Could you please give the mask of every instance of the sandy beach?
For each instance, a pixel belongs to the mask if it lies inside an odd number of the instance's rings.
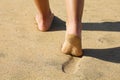
[[[47,32],[40,32],[37,28],[37,24],[35,20],[36,10],[36,8],[33,0],[29,0],[29,2],[26,0],[0,0],[0,80],[120,80],[120,0],[100,0],[99,2],[96,0],[85,0],[85,4],[83,18],[82,42],[82,46],[84,51],[84,55],[82,58],[69,56],[61,53],[61,46],[64,41],[65,35],[66,8],[64,0],[50,0],[50,4],[52,10],[56,16],[52,24],[51,29]]]

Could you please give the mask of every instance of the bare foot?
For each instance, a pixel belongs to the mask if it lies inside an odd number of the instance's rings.
[[[81,29],[79,28],[79,29],[77,29],[77,31],[74,31],[75,29],[72,29],[72,27],[71,28],[69,27],[70,29],[67,28],[67,31],[66,32],[65,40],[62,46],[62,52],[66,54],[73,55],[73,56],[82,56],[83,55],[83,52],[82,52],[82,45],[81,45],[81,35],[79,33],[81,33]],[[68,27],[68,26],[67,26]],[[79,27],[80,27],[80,26]],[[71,29],[72,29],[72,30]],[[70,30],[71,30],[71,31]]]
[[[49,30],[51,26],[52,22],[54,18],[54,14],[52,12],[48,17],[44,19],[39,16],[41,15],[37,14],[36,17],[36,21],[38,25],[38,28],[39,30],[44,32],[45,31]]]
[[[69,54],[75,56],[82,56],[83,54],[81,45],[81,41],[80,37],[77,36],[72,34],[67,34],[64,42],[62,46],[62,52],[66,54]]]

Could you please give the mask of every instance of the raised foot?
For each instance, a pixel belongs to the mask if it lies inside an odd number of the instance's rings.
[[[65,38],[65,40],[62,46],[62,51],[61,49],[62,53],[63,53],[74,56],[78,57],[82,57],[83,54],[81,44],[81,38],[75,35],[71,34],[67,34]]]

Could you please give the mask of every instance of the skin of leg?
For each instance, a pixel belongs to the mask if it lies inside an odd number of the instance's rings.
[[[81,23],[83,10],[84,2],[84,0],[66,0],[67,14],[67,18],[66,23],[67,31],[65,31],[71,34],[75,34],[79,36],[81,32],[82,24]]]
[[[49,0],[34,0],[37,7],[38,13],[36,16],[36,20],[38,24],[38,28],[42,31],[47,31],[50,27],[51,24],[54,16],[53,13],[51,13],[49,2]]]
[[[82,22],[81,24],[83,10],[84,2],[84,0],[66,0],[67,14],[66,29],[67,29],[66,31],[65,40],[62,47],[62,52],[66,54],[69,54],[75,56],[81,56],[83,55],[81,41],[81,36]]]

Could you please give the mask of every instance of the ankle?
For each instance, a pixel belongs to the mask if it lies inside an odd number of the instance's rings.
[[[71,22],[67,23],[69,22],[66,23],[66,27],[67,31],[66,29],[66,34],[73,34],[79,36],[81,35],[82,25],[82,23],[81,22],[77,23],[78,22],[74,23],[73,22],[69,23]]]
[[[66,25],[69,25],[78,26],[82,24],[82,22],[80,21],[75,20],[71,21],[67,20],[69,21],[66,21]]]
[[[39,18],[44,21],[48,20],[50,18],[52,18],[50,17],[54,14],[50,12],[52,11],[48,12],[50,13],[42,14],[39,12],[38,13]]]

